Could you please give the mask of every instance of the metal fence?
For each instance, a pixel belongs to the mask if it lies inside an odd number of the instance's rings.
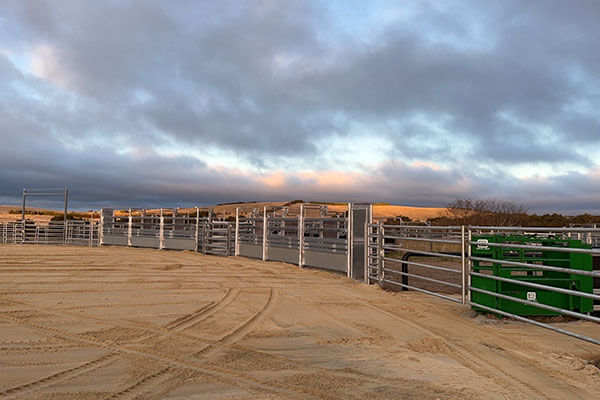
[[[205,224],[202,225],[202,229],[200,233],[202,236],[202,253],[221,256],[229,256],[234,254],[235,248],[235,239],[234,235],[235,231],[235,224],[228,221],[205,221]]]
[[[26,221],[0,223],[0,243],[6,244],[10,243],[17,244],[49,244],[60,245],[64,244],[71,245],[97,246],[99,242],[99,221],[90,220],[66,220],[66,230],[64,221],[51,221],[48,223],[38,223]]]
[[[464,282],[466,273],[464,255],[464,227],[458,226],[431,226],[388,224],[381,223],[369,225],[370,240],[369,245],[371,250],[369,254],[368,277],[370,282],[377,282],[383,287],[395,286],[403,290],[414,290],[432,295],[456,302],[465,303],[466,295]]]
[[[225,256],[233,255],[235,242],[234,231],[234,223],[230,221],[223,221],[215,219],[210,211],[206,211],[208,217],[201,217],[200,209],[196,209],[196,213],[179,213],[175,210],[165,210],[153,211],[129,209],[126,216],[111,209],[103,209],[101,213],[101,233],[100,244],[163,249],[188,250],[195,251],[205,254]]]
[[[289,208],[283,207],[264,208],[260,210],[254,209],[242,216],[240,208],[236,214],[236,255],[266,260],[281,261],[303,266],[315,267],[348,273],[351,261],[349,255],[349,224],[352,217],[348,215],[352,205],[348,205],[345,211],[337,212],[329,212],[326,207],[315,205],[301,205],[298,215],[289,214]]]
[[[4,223],[0,223],[0,243],[6,244],[9,243],[23,243],[23,235],[22,222],[6,222]]]
[[[217,220],[209,210],[204,216],[198,208],[195,213],[179,214],[175,211],[149,213],[143,210],[130,210],[126,216],[107,209],[102,211],[100,221],[67,221],[66,228],[62,221],[39,224],[28,221],[0,223],[0,243],[88,245],[116,245],[165,249],[186,249],[212,255],[227,256],[233,255],[284,262],[342,272],[353,279],[378,284],[387,289],[418,292],[470,306],[477,311],[516,319],[600,345],[600,337],[590,337],[565,326],[549,323],[544,317],[557,315],[600,323],[600,241],[600,227],[547,228],[409,225],[388,221],[373,222],[372,209],[369,205],[348,204],[344,211],[332,213],[322,206],[301,206],[299,213],[294,214],[283,208],[264,209],[243,213],[238,208],[235,221]]]
[[[600,337],[591,337],[548,323],[544,317],[557,315],[600,323],[600,318],[593,314],[600,311],[600,241],[600,227],[551,228],[405,225],[381,223],[368,225],[369,244],[367,268],[366,272],[370,283],[379,283],[382,287],[417,291],[452,301],[470,305],[474,310],[511,318],[575,337],[599,345]]]

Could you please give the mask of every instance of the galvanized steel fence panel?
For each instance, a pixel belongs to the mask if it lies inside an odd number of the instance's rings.
[[[364,277],[367,282],[421,292],[447,300],[467,304],[478,310],[512,318],[600,345],[600,337],[591,337],[526,315],[508,311],[500,304],[516,304],[600,324],[600,318],[580,308],[559,306],[540,297],[523,298],[522,291],[552,293],[593,303],[593,311],[600,311],[600,270],[578,269],[576,265],[539,261],[544,253],[597,257],[600,262],[600,249],[594,238],[600,237],[600,228],[592,227],[552,228],[529,227],[431,226],[381,223],[366,223],[365,242],[366,260]],[[123,216],[103,215],[103,222],[68,220],[66,226],[60,221],[42,224],[25,221],[0,223],[0,243],[62,244],[96,246],[107,236],[125,238],[124,245],[147,243],[146,247],[169,248],[169,240],[192,242],[194,250],[207,254],[226,256],[235,254],[266,259],[277,259],[298,264],[327,268],[328,263],[338,263],[330,269],[349,270],[352,238],[350,218],[328,217],[316,218],[281,216],[237,217],[236,223],[184,215],[139,215]],[[593,289],[582,289],[575,284],[562,288],[546,280],[526,279],[522,276],[543,277],[545,273],[587,277],[593,280]],[[486,242],[474,240],[473,235],[513,235],[525,238],[520,242]],[[490,289],[473,283],[474,278],[519,288],[521,293]],[[480,266],[493,265],[516,271],[504,276],[491,274]],[[480,256],[476,250],[482,247],[499,249],[500,257]],[[583,246],[571,247],[555,244],[574,239],[581,240]],[[157,242],[136,242],[136,239],[155,239]],[[239,249],[243,246],[253,250],[246,254]],[[490,298],[499,299],[494,304]]]
[[[391,224],[369,224],[368,278],[370,282],[377,282],[382,286],[394,286],[403,291],[408,290],[414,290],[455,302],[466,303],[464,249],[464,228],[460,226],[445,226],[441,227],[431,226]]]

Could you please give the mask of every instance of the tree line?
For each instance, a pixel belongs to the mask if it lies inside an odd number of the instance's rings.
[[[556,227],[575,225],[600,224],[600,216],[588,214],[573,215],[564,215],[557,213],[537,215],[529,213],[523,205],[508,201],[502,201],[490,199],[458,198],[447,206],[445,215],[428,220],[433,225],[467,225],[490,226],[523,226]]]

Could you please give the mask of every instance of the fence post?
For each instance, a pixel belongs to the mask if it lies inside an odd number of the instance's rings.
[[[372,202],[369,206],[368,212],[369,214],[366,219],[364,233],[364,281],[366,284],[370,284],[369,271],[369,265],[370,243],[369,233],[370,231],[370,226],[373,222],[373,205]]]
[[[350,278],[351,276],[353,250],[352,243],[353,245],[352,234],[352,225],[353,220],[352,215],[352,203],[348,203],[348,207],[347,230],[347,277]]]
[[[164,249],[164,219],[163,210],[161,207],[160,211],[159,228],[159,249]]]
[[[461,277],[462,275],[461,284],[461,294],[462,304],[466,304],[466,284],[465,280],[466,276],[466,271],[465,248],[465,227],[463,224],[461,227],[461,272],[462,270]]]
[[[471,245],[470,243],[472,239],[472,232],[470,228],[468,229],[467,242],[466,241],[467,249],[467,269],[466,273],[467,279],[467,299],[469,303],[471,300],[471,289],[470,291],[471,283],[471,275],[472,263],[471,259],[472,251]]]
[[[299,267],[303,267],[304,263],[304,205],[302,202],[300,205],[299,219],[298,224],[299,246],[299,259],[298,263]]]
[[[64,203],[64,207],[63,230],[64,228],[63,233],[64,235],[63,240],[63,244],[66,245],[67,243],[67,235],[68,235],[67,231],[67,227],[68,223],[67,224],[68,197],[68,188],[65,188],[64,191],[65,200]]]
[[[203,221],[202,222],[202,254],[206,254],[206,235],[207,235],[206,231],[208,228],[208,219],[207,219]]]
[[[132,246],[132,211],[133,210],[129,209],[128,228],[128,246]]]
[[[267,225],[268,221],[267,212],[267,206],[264,206],[263,217],[263,241],[262,256],[262,260],[265,261],[267,260],[267,231],[268,233]]]
[[[239,210],[240,212],[239,207],[236,207],[235,226],[235,231],[234,252],[234,256],[239,256],[239,219],[240,215]]]
[[[102,208],[100,211],[100,218],[98,228],[98,236],[99,246],[102,246],[103,244],[103,238],[104,234],[103,230],[104,226],[104,212]]]
[[[226,244],[227,248],[226,249],[226,255],[228,258],[231,254],[231,225],[228,221],[227,223],[227,235]]]
[[[199,209],[196,205],[196,220],[195,235],[194,239],[195,245],[195,252],[198,252],[198,245],[199,227]]]
[[[380,220],[378,223],[378,249],[377,254],[378,254],[377,258],[378,264],[378,282],[381,288],[383,286],[384,272],[383,267],[384,269],[384,230],[383,221]]]

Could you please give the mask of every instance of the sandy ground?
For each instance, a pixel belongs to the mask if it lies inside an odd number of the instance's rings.
[[[0,398],[52,399],[157,398],[180,399],[278,399],[301,398],[351,399],[444,399],[597,398],[600,391],[600,371],[590,363],[600,358],[600,347],[515,321],[500,321],[473,314],[467,307],[413,292],[394,293],[351,281],[339,275],[273,262],[264,262],[238,258],[220,258],[185,252],[122,248],[91,248],[0,245]],[[567,325],[578,332],[593,334],[598,331],[598,325],[573,321]]]

